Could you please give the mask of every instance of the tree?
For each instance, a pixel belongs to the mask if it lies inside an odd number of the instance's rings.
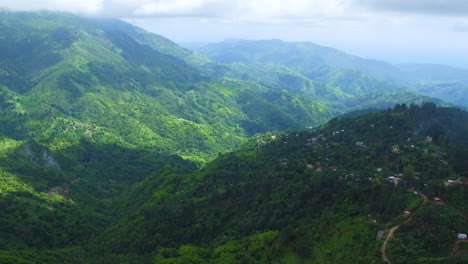
[[[413,165],[409,164],[409,165],[403,168],[403,179],[408,185],[412,185],[411,184],[414,178],[415,174],[415,169]]]

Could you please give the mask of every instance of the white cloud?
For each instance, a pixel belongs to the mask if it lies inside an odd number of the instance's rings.
[[[256,1],[243,1],[242,7],[247,10],[247,12],[253,15],[257,14],[269,17],[293,17],[297,16],[302,17],[325,16],[332,16],[343,15],[345,7],[349,6],[351,1],[345,0],[330,0],[326,1],[314,0],[290,0],[286,1],[282,0],[258,0]]]
[[[350,6],[352,0],[239,0],[235,1],[231,0],[31,0],[0,0],[0,7],[5,7],[14,10],[36,10],[41,9],[58,10],[101,15],[123,17],[131,18],[156,16],[191,17],[220,17],[233,20],[239,18],[243,20],[249,19],[254,21],[258,18],[264,19],[273,18],[328,16],[339,16],[343,14],[346,8]]]
[[[288,19],[325,17],[330,18],[338,18],[343,16],[352,17],[359,17],[371,12],[384,12],[389,11],[399,13],[426,14],[441,16],[468,15],[468,1],[464,0],[0,0],[0,7],[16,10],[35,10],[42,9],[57,10],[108,16],[132,18],[157,16],[172,17],[217,17],[232,20],[252,20],[250,21],[284,18]]]
[[[373,10],[405,13],[420,14],[426,14],[440,16],[464,16],[468,15],[468,1],[464,0],[354,0],[355,5],[369,8]]]
[[[103,0],[32,0],[28,1],[20,0],[0,0],[0,7],[9,9],[15,11],[28,11],[43,10],[64,11],[80,13],[93,14],[99,14],[103,9]]]

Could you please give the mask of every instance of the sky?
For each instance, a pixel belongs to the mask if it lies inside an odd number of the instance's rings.
[[[429,63],[444,64],[468,68],[468,0],[0,0],[0,7],[13,11],[18,10],[25,11],[44,10],[67,11],[84,15],[119,18],[180,43],[195,42],[215,42],[227,39],[280,39],[286,41],[306,41],[339,49],[351,54],[363,57],[384,60],[394,63]]]

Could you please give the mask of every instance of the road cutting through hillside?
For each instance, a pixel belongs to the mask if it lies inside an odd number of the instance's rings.
[[[387,258],[386,251],[389,239],[393,237],[395,230],[397,230],[400,226],[405,224],[413,219],[412,216],[410,216],[402,223],[390,229],[386,236],[381,249],[382,257],[383,261],[388,263],[391,264],[393,263]],[[427,202],[427,197],[423,194],[420,192],[417,193],[423,198],[423,202],[419,205],[418,204],[418,208],[423,204]]]

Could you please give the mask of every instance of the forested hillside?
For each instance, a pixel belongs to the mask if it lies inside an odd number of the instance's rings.
[[[0,69],[0,99],[2,103],[2,133],[17,140],[57,137],[73,140],[84,138],[100,143],[117,143],[122,145],[148,148],[179,155],[202,164],[216,156],[220,152],[232,150],[253,133],[314,126],[324,122],[344,110],[335,110],[312,97],[299,96],[287,91],[276,90],[267,93],[271,98],[266,99],[264,93],[258,93],[269,89],[258,84],[224,78],[213,79],[205,76],[193,65],[208,59],[180,47],[169,40],[115,20],[91,20],[68,14],[43,12],[39,13],[2,13],[0,28]]]
[[[323,66],[303,65],[309,72],[287,65],[251,61],[223,64],[181,47],[169,40],[118,20],[82,18],[68,13],[16,13],[1,11],[0,17],[0,264],[66,263],[379,263],[387,257],[391,263],[466,263],[467,244],[457,238],[457,233],[468,233],[466,219],[467,207],[468,113],[457,108],[442,108],[446,103],[358,71]],[[340,51],[329,50],[338,60]]]
[[[382,240],[376,238],[378,231],[388,231],[391,227],[402,224],[386,248],[391,263],[461,263],[467,260],[463,251],[451,253],[457,238],[456,233],[466,232],[468,226],[465,213],[468,143],[466,136],[468,116],[466,112],[455,109],[436,108],[432,103],[420,106],[399,105],[393,109],[356,118],[335,119],[315,131],[257,135],[240,151],[221,156],[199,172],[188,173],[170,169],[146,179],[123,198],[119,211],[123,218],[96,240],[97,252],[107,252],[117,259],[125,258],[121,254],[155,254],[155,263],[184,263],[191,260],[199,263],[380,263]],[[440,197],[445,203],[432,203],[434,197]],[[446,186],[447,180],[459,180],[456,184]],[[406,210],[412,218],[402,216]],[[405,241],[402,248],[397,241]]]
[[[60,146],[60,142],[20,142],[4,139],[2,157],[2,216],[2,248],[0,260],[15,263],[33,263],[47,259],[48,263],[350,263],[380,263],[384,239],[386,256],[393,263],[464,263],[467,259],[465,244],[457,241],[457,233],[466,233],[468,228],[466,216],[466,189],[468,149],[468,113],[454,108],[438,108],[433,104],[418,105],[398,105],[394,108],[353,118],[336,118],[316,130],[256,135],[239,150],[219,157],[199,171],[191,164],[175,157],[157,155],[153,152],[126,149],[83,142],[76,146]]]

